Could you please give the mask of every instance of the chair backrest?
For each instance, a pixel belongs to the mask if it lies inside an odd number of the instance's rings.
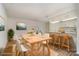
[[[59,33],[55,33],[54,35],[54,39],[58,40],[59,38],[60,40],[60,34]]]
[[[16,40],[16,44],[17,50],[21,51],[21,42],[18,38],[18,40]]]
[[[28,51],[28,48],[22,44],[20,40],[16,40],[16,44],[17,50],[22,51],[20,52]]]
[[[17,48],[20,49],[18,48],[20,43],[18,36],[15,34],[13,38],[15,42]]]
[[[67,34],[62,34],[62,43],[69,44],[70,38],[71,40],[71,36]]]
[[[26,51],[27,49],[26,45],[25,47],[24,44],[22,44],[21,38],[16,40],[16,44],[17,50],[22,51]]]
[[[63,34],[62,37],[66,40],[70,39],[70,35],[66,34]]]
[[[13,38],[15,39],[13,40],[16,40],[21,39],[21,36],[17,36],[16,33]]]

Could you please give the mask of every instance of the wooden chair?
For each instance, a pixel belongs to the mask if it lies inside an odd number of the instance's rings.
[[[49,49],[50,51],[49,45],[48,45],[50,41],[48,40],[46,41],[44,41],[41,43],[43,47],[43,55],[45,55],[44,52],[45,54],[48,50],[48,55],[50,55],[49,51],[50,53]],[[43,37],[49,37],[49,33],[48,35],[47,33],[42,36]],[[45,53],[46,48],[47,50]]]
[[[50,44],[54,45],[54,33],[50,33],[50,35],[49,35],[51,38],[51,40],[49,41],[49,45]]]
[[[54,43],[53,41],[54,46],[57,45],[60,49],[60,43],[61,45],[60,40],[60,33],[55,33],[53,37]]]
[[[67,51],[71,50],[70,49],[70,45],[69,40],[70,42],[70,36],[67,34],[62,34],[62,38],[61,47],[63,48],[67,48]]]

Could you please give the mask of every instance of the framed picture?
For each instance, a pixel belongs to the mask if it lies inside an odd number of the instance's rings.
[[[4,31],[5,29],[5,25],[4,20],[0,15],[0,31]]]
[[[4,25],[0,23],[0,31],[4,31],[5,27],[4,29],[5,26]]]
[[[16,26],[16,30],[26,30],[26,24],[24,23],[17,23]]]

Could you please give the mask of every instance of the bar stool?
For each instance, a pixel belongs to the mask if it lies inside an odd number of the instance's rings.
[[[67,51],[71,50],[70,49],[70,42],[69,44],[70,40],[70,36],[67,34],[62,34],[62,40],[61,47],[66,48],[67,48]]]

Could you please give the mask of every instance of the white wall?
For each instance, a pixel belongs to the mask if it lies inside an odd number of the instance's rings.
[[[7,41],[7,35],[6,30],[6,26],[7,22],[6,24],[7,20],[6,22],[7,19],[4,8],[3,7],[1,3],[0,6],[0,16],[4,18],[3,20],[5,21],[3,21],[5,25],[5,31],[0,31],[0,48],[5,48]]]
[[[51,21],[59,21],[69,19],[75,17],[76,17],[75,8],[73,7],[74,8],[65,9],[63,14],[62,11],[60,12],[61,13],[55,16],[50,18]],[[68,26],[67,27],[71,26],[75,26],[74,25],[73,21],[65,21],[67,22],[63,22],[61,25],[61,23],[57,23],[53,24],[50,22],[49,27],[49,31],[52,32],[52,31],[57,32],[59,28],[59,27],[64,26],[62,27],[66,26],[64,27]],[[66,10],[68,11],[65,11]]]
[[[75,4],[75,8],[76,14],[78,18],[77,19],[76,25],[77,29],[77,45],[76,43],[77,48],[77,52],[75,53],[79,54],[79,4]]]
[[[56,23],[51,23],[50,21],[49,25],[49,29],[51,30],[48,31],[53,32],[58,32],[59,28],[62,27],[75,27],[76,25],[75,21],[76,23],[76,19],[72,19],[74,20],[65,21]]]
[[[49,25],[49,32],[58,32],[59,26],[60,28],[60,23],[54,23],[54,24],[50,22]]]
[[[17,36],[24,34],[22,33],[26,33],[29,29],[29,27],[33,27],[31,26],[35,27],[33,26],[38,27],[39,27],[39,28],[43,33],[46,32],[46,24],[42,22],[33,20],[22,19],[16,18],[9,18],[8,21],[7,29],[8,28],[7,30],[11,28],[15,31],[15,34],[19,35]],[[27,30],[16,30],[16,24],[18,23],[25,23],[27,27]]]

